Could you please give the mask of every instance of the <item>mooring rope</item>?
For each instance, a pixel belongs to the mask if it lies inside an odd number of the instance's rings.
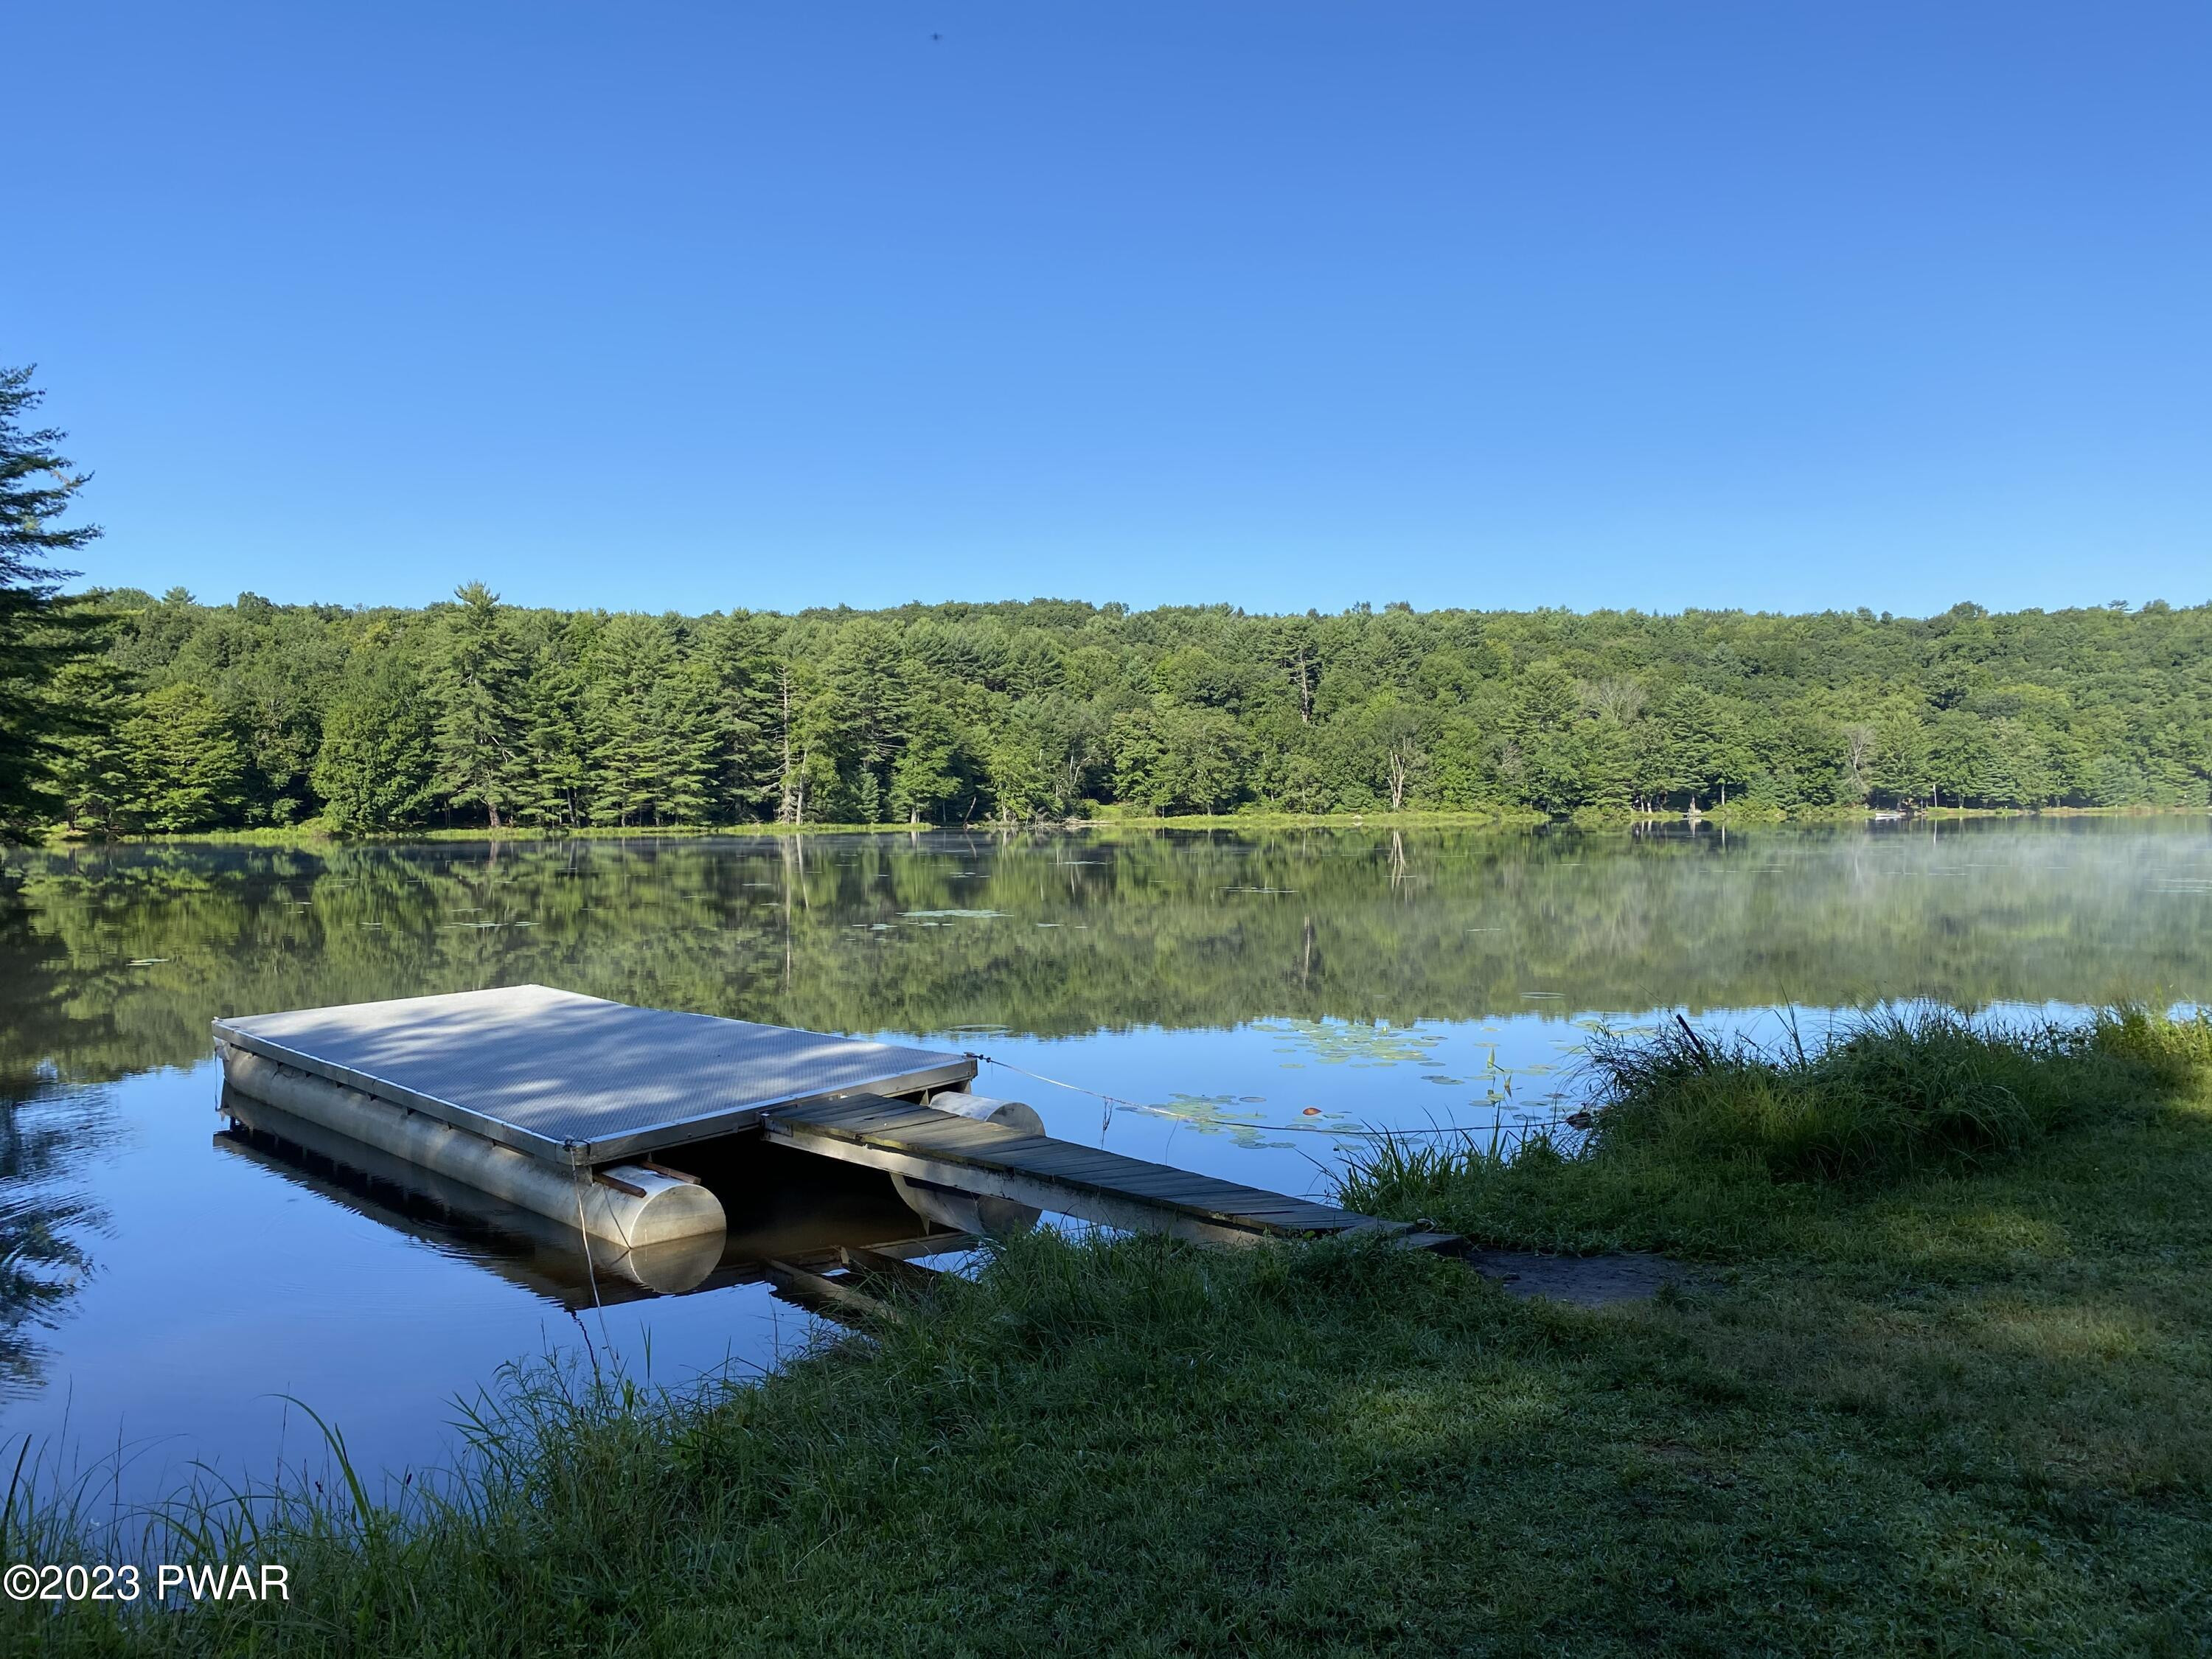
[[[1142,1111],[1151,1109],[1141,1103],[1127,1100],[1043,1075],[977,1052],[963,1051],[964,1057],[993,1065],[1043,1083],[1096,1098],[1105,1103],[1108,1109],[1102,1116],[1102,1133],[1110,1124],[1113,1108],[1120,1107]]]
[[[1347,1129],[1322,1125],[1231,1124],[1264,1133],[1306,1133],[1344,1138],[1394,1139],[1443,1135],[1473,1137],[1480,1133],[1503,1134],[1526,1139],[1533,1133],[1557,1129],[1581,1130],[1584,1126],[1573,1122],[1571,1117],[1559,1117],[1543,1122],[1507,1126],[1497,1123],[1436,1126],[1424,1127]],[[963,1051],[964,1057],[1012,1072],[1036,1081],[1101,1100],[1109,1107],[1102,1120],[1102,1130],[1109,1126],[1113,1109],[1119,1107],[1155,1116],[1174,1116],[1155,1104],[1133,1101],[1042,1074],[976,1051]]]
[[[571,1156],[569,1165],[572,1177],[572,1188],[575,1199],[580,1243],[595,1310],[599,1314],[604,1333],[604,1306],[597,1287],[595,1265],[590,1245],[590,1236],[586,1224],[584,1200],[584,1185],[580,1167]],[[577,1144],[573,1138],[564,1140],[564,1150],[572,1152]]]

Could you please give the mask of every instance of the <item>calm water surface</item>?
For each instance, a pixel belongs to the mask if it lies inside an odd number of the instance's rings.
[[[2212,823],[2166,818],[1598,835],[1460,832],[875,837],[276,850],[172,848],[13,856],[0,921],[0,1426],[88,1464],[119,1455],[125,1496],[166,1492],[198,1462],[243,1478],[319,1452],[289,1394],[342,1425],[360,1462],[390,1470],[445,1455],[450,1407],[509,1360],[601,1342],[661,1382],[767,1364],[810,1337],[812,1322],[758,1283],[757,1259],[835,1242],[895,1242],[921,1231],[878,1178],[799,1158],[765,1161],[732,1194],[732,1237],[704,1289],[668,1297],[587,1277],[573,1241],[519,1214],[222,1133],[210,1018],[534,981],[629,1001],[958,1048],[1116,1098],[1110,1103],[987,1065],[978,1088],[1031,1101],[1058,1134],[1291,1192],[1321,1191],[1363,1128],[1509,1124],[1552,1116],[1591,1025],[1632,1026],[1675,1012],[1769,1035],[1879,1000],[1923,997],[1998,1012],[2127,999],[2200,1002],[2212,989]]]

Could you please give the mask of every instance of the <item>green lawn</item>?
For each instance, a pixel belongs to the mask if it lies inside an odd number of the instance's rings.
[[[1942,1032],[1905,1037],[1926,1049],[1757,1069],[1747,1055],[1690,1054],[1698,1077],[1626,1075],[1581,1158],[1386,1161],[1354,1194],[1373,1206],[1445,1221],[1490,1243],[1668,1243],[1704,1263],[1695,1291],[1601,1312],[1516,1301],[1449,1260],[1341,1244],[1215,1253],[1152,1241],[1023,1240],[903,1322],[697,1407],[534,1378],[512,1390],[475,1481],[408,1525],[325,1499],[234,1553],[290,1563],[301,1600],[131,1623],[92,1612],[0,1613],[0,1635],[27,1650],[485,1655],[799,1653],[2202,1653],[2212,1632],[2212,1125],[2204,1029],[2137,1020],[1975,1062]],[[1853,1116],[1869,1066],[1919,1064],[1939,1082],[1913,1111]],[[1715,1159],[1705,1137],[1749,1091],[1774,1097],[1739,1124],[1746,1151]],[[16,1520],[9,1559],[64,1547]],[[1849,1158],[1824,1169],[1823,1137],[1841,1127]]]

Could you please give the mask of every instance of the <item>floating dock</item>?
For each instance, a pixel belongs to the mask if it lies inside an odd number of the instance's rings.
[[[604,1165],[754,1127],[773,1108],[861,1092],[895,1097],[965,1087],[977,1070],[967,1056],[623,1004],[534,985],[214,1020],[216,1042],[350,1088],[562,1166]]]
[[[636,1006],[535,985],[215,1020],[214,1031],[228,1086],[224,1109],[250,1127],[258,1103],[313,1130],[329,1131],[628,1251],[650,1251],[725,1231],[728,1219],[712,1183],[669,1161],[726,1158],[761,1142],[883,1172],[910,1209],[936,1224],[966,1233],[1030,1225],[1046,1209],[1121,1229],[1168,1232],[1217,1243],[1334,1234],[1387,1232],[1411,1248],[1440,1248],[1455,1241],[1328,1206],[1049,1138],[1031,1108],[972,1094],[975,1060],[959,1054]]]

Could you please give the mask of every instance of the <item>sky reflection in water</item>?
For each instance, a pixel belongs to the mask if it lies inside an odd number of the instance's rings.
[[[125,1496],[158,1493],[201,1459],[236,1477],[320,1451],[277,1395],[294,1394],[341,1425],[362,1462],[388,1468],[440,1455],[449,1402],[519,1356],[599,1342],[672,1382],[727,1364],[743,1373],[809,1338],[813,1322],[745,1279],[745,1252],[918,1231],[873,1177],[827,1176],[809,1160],[762,1169],[744,1201],[753,1242],[734,1241],[709,1289],[670,1298],[617,1286],[594,1307],[580,1257],[512,1217],[456,1217],[428,1198],[219,1141],[210,1018],[530,981],[638,1002],[965,1049],[1119,1100],[1119,1105],[988,1065],[977,1087],[1030,1101],[1058,1135],[1286,1191],[1319,1193],[1360,1129],[1528,1123],[1555,1115],[1592,1025],[1645,1024],[1678,1010],[1771,1040],[1875,1000],[1923,997],[2003,1012],[2130,999],[2200,1000],[2212,975],[2212,828],[2201,817],[1639,835],[1453,832],[877,837],[283,849],[167,847],[12,856],[18,901],[0,910],[0,1431],[64,1443],[88,1464],[123,1449]]]

